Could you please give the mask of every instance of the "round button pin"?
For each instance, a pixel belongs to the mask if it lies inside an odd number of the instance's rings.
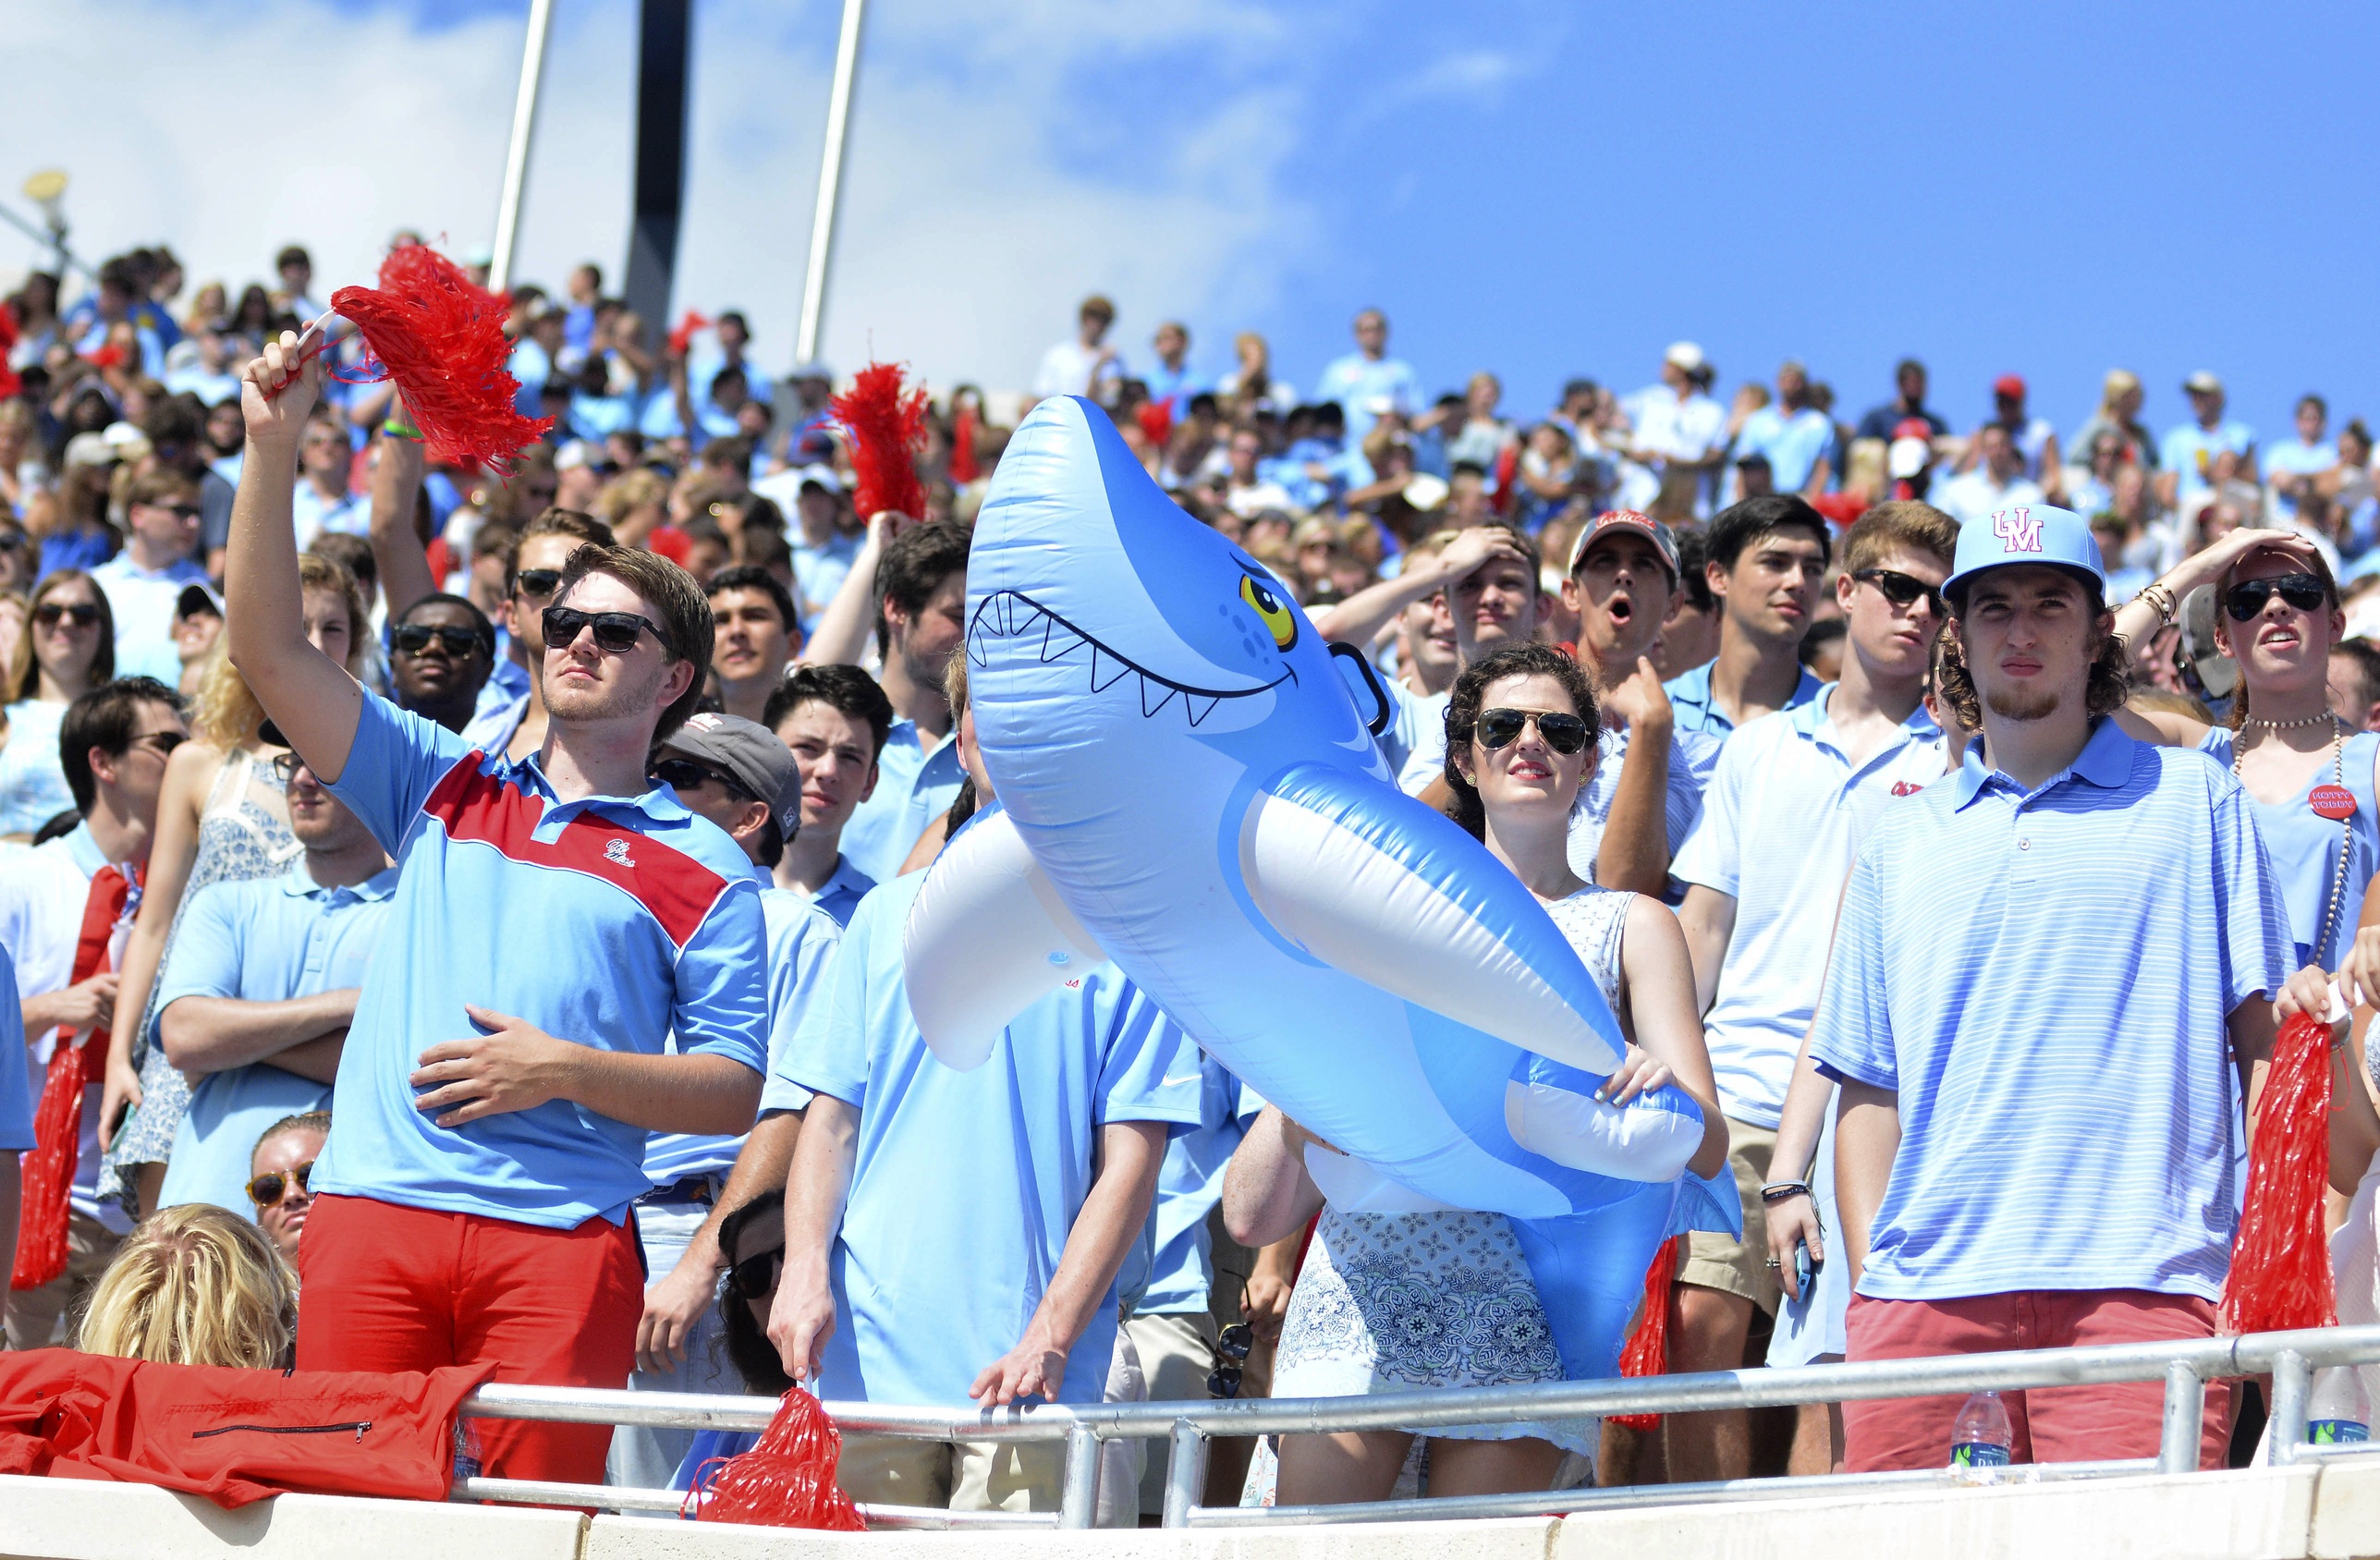
[[[2309,797],[2309,802],[2313,811],[2327,819],[2343,820],[2351,816],[2356,810],[2356,800],[2349,789],[2334,784],[2326,784],[2313,788]]]

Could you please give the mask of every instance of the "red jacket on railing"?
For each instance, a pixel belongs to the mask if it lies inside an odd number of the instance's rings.
[[[158,1364],[55,1348],[0,1355],[0,1473],[144,1482],[203,1495],[228,1508],[287,1492],[443,1501],[450,1489],[457,1406],[496,1370],[495,1362],[441,1369],[430,1373],[307,1372]]]

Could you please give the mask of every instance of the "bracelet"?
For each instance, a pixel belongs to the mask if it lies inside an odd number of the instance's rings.
[[[1775,1203],[1788,1200],[1796,1196],[1809,1196],[1812,1194],[1807,1183],[1800,1181],[1776,1181],[1764,1184],[1759,1191],[1764,1203]]]
[[[2147,603],[2159,615],[2161,628],[2170,627],[2179,614],[2179,603],[2174,591],[2161,580],[2151,582],[2139,592],[2138,599]]]
[[[395,417],[384,419],[382,428],[383,434],[420,442],[424,438],[421,431],[409,420],[404,420]]]

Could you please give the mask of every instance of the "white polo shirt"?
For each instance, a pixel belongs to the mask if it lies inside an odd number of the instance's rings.
[[[1942,734],[1921,706],[1893,740],[1854,768],[1828,716],[1834,687],[1830,684],[1816,701],[1748,722],[1725,742],[1704,797],[1700,823],[1675,856],[1673,876],[1734,897],[1737,914],[1706,1025],[1706,1040],[1726,1115],[1771,1129],[1777,1126],[1797,1055],[1821,992],[1838,897],[1861,842],[1884,807],[1943,776],[1947,763]]]

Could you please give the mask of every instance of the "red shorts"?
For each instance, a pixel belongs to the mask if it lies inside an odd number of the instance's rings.
[[[2202,1298],[2129,1289],[2026,1291],[1933,1301],[1900,1301],[1852,1297],[1847,1314],[1847,1360],[1859,1361],[2209,1337],[2216,1332],[2215,1308]],[[2160,1450],[2164,1383],[2150,1382],[2003,1392],[2014,1435],[2012,1460],[2020,1464],[2152,1457]],[[1844,1403],[1847,1472],[1934,1469],[1948,1464],[1952,1424],[1966,1397],[1960,1395]],[[2232,1408],[2229,1384],[2209,1383],[2202,1431],[2201,1467],[2222,1468],[2227,1460]]]
[[[320,1195],[309,1213],[299,1253],[301,1285],[297,1360],[299,1370],[404,1371],[495,1359],[494,1382],[623,1388],[633,1368],[634,1337],[643,1303],[642,1262],[633,1226],[592,1218],[568,1231],[337,1195]],[[484,1420],[475,1421],[487,1476],[601,1484],[612,1427]]]

